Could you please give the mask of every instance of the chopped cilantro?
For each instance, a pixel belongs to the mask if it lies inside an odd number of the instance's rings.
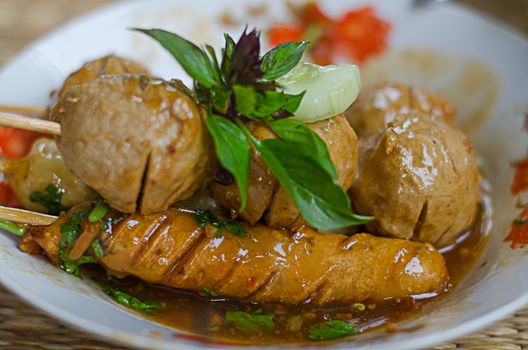
[[[314,324],[309,327],[309,331],[308,338],[312,340],[325,340],[332,339],[356,333],[357,331],[355,326],[345,321],[341,320],[333,320]]]
[[[79,267],[84,264],[96,263],[95,259],[90,256],[84,256],[76,260],[69,259],[68,254],[69,251],[76,241],[82,230],[82,224],[89,214],[91,208],[89,205],[78,209],[69,215],[68,221],[60,226],[61,236],[59,243],[59,257],[61,261],[61,268],[66,272],[75,276],[80,277],[80,272]]]
[[[50,184],[42,191],[35,191],[30,194],[29,198],[31,202],[37,203],[42,205],[47,208],[48,214],[53,215],[58,215],[67,209],[61,204],[62,195],[63,197],[64,190],[57,188],[54,184]]]
[[[203,287],[202,289],[202,293],[204,296],[211,297],[216,297],[220,296],[220,294],[211,290],[207,288]]]
[[[137,298],[116,288],[108,287],[103,289],[103,292],[109,296],[115,301],[125,306],[127,306],[137,310],[150,311],[159,309],[159,305],[152,303],[147,303],[143,302]]]
[[[214,216],[211,211],[205,211],[197,209],[192,214],[199,227],[204,228],[208,223],[217,228],[217,231],[215,237],[220,238],[223,230],[225,229],[237,236],[242,237],[247,237],[247,232],[242,228],[240,224],[234,221],[223,219],[219,219]]]
[[[97,257],[104,257],[104,251],[98,238],[96,238],[92,243],[91,247]]]
[[[528,218],[524,217],[519,217],[514,219],[514,224],[518,226],[521,226],[528,222]]]
[[[241,311],[228,311],[225,318],[227,322],[232,323],[235,328],[245,333],[250,334],[262,332],[273,332],[275,329],[274,319],[273,321],[274,316],[270,314],[265,314],[257,313],[251,314]]]

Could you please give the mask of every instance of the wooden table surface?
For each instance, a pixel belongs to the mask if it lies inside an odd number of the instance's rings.
[[[92,336],[64,326],[23,302],[19,298],[0,287],[0,349],[19,350],[39,349],[56,350],[105,350],[122,348],[96,339]],[[51,29],[72,18],[111,1],[107,0],[0,0],[0,65],[30,42]],[[528,308],[519,312],[508,319],[498,323],[486,330],[437,347],[434,349],[528,349]],[[464,4],[478,9],[493,17],[497,18],[528,34],[528,0],[461,0]]]

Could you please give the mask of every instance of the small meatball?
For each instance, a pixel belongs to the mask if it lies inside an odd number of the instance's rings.
[[[450,124],[454,121],[456,110],[453,104],[426,90],[417,89],[400,83],[392,83],[372,89],[362,93],[359,98],[345,113],[346,117],[353,128],[360,138],[372,136],[376,134],[381,130],[385,128],[388,123],[400,114],[416,114],[429,116],[433,118],[441,119]]]
[[[104,75],[127,74],[148,74],[148,70],[139,63],[120,57],[112,55],[108,55],[88,62],[79,69],[71,74],[64,83],[63,86],[59,92],[59,97],[62,98],[71,87],[80,84],[86,83],[93,80],[98,77]]]
[[[36,141],[32,148],[31,152],[25,158],[17,160],[5,161],[2,165],[6,183],[10,186],[17,197],[26,209],[47,213],[47,209],[40,204],[30,201],[29,197],[31,193],[38,191],[42,191],[50,184],[55,185],[63,193],[61,204],[68,209],[81,203],[94,200],[97,196],[97,193],[88,187],[76,176],[67,168],[55,143],[52,139],[42,138]]]
[[[202,187],[209,167],[210,157],[210,142],[204,126],[205,113],[192,98],[189,90],[179,81],[168,82],[143,75],[114,75],[100,77],[88,83],[72,87],[51,111],[53,118],[61,123],[62,136],[57,137],[57,144],[63,155],[66,165],[86,183],[102,195],[116,209],[129,213],[137,211],[146,214],[164,210],[174,202],[187,199]]]
[[[251,156],[249,186],[246,210],[239,214],[246,221],[253,224],[264,216],[268,225],[275,228],[288,227],[296,223],[300,217],[300,213],[294,202],[284,188],[280,186],[257,152],[252,149]],[[339,182],[346,191],[352,184],[357,168],[358,154],[357,137],[342,114],[332,118],[308,124],[311,129],[318,134],[326,144],[332,161],[337,171]],[[240,205],[240,196],[235,183],[224,185],[214,180],[211,183],[211,189],[214,197],[225,207],[236,213]],[[260,140],[274,138],[276,137],[271,130],[262,124],[251,122],[248,126],[251,132]]]
[[[375,220],[366,225],[372,233],[432,243],[440,247],[453,243],[460,233],[469,228],[475,220],[479,198],[480,177],[471,145],[464,135],[441,121],[422,116],[398,116],[389,123],[386,130],[362,143],[358,180],[352,186],[351,192],[352,200],[356,211],[362,214],[375,216]]]

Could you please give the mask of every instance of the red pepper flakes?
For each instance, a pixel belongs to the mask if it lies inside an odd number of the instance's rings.
[[[509,234],[504,241],[507,242],[511,242],[511,248],[515,249],[516,248],[525,248],[528,244],[528,207],[526,207],[513,221],[511,230]]]
[[[524,191],[528,191],[528,157],[514,164],[515,168],[514,179],[511,189],[512,194],[516,195]]]
[[[360,63],[384,51],[388,47],[387,43],[391,25],[386,21],[376,16],[374,8],[369,6],[345,13],[341,18],[334,20],[325,15],[316,3],[308,3],[296,13],[297,21],[293,24],[278,24],[271,27],[268,32],[269,41],[272,46],[291,41],[310,40],[312,44],[310,49],[315,63],[323,65],[334,63],[342,56]]]

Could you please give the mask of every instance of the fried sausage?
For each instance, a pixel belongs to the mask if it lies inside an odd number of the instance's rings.
[[[56,140],[66,165],[82,180],[105,198],[111,206],[128,213],[136,212],[149,213],[163,210],[177,201],[187,199],[204,185],[210,162],[210,142],[204,124],[205,112],[197,105],[188,89],[179,81],[169,82],[143,75],[113,75],[100,77],[88,83],[74,86],[61,98],[51,111],[53,119],[60,122],[62,133]]]
[[[400,114],[418,114],[428,116],[434,119],[440,119],[450,124],[454,121],[456,110],[453,104],[434,94],[424,89],[417,89],[401,83],[392,83],[379,86],[361,93],[359,98],[345,113],[349,122],[359,137],[362,138],[373,136],[385,128],[387,124]]]
[[[292,232],[272,229],[262,225],[253,226],[243,225],[248,237],[239,237],[225,230],[220,237],[213,226],[199,227],[189,211],[168,208],[165,212],[146,216],[131,215],[105,232],[100,233],[99,238],[104,251],[103,258],[93,255],[108,272],[119,277],[132,275],[148,282],[198,292],[205,287],[224,296],[258,302],[278,302],[288,304],[310,303],[315,306],[340,305],[365,301],[377,302],[389,298],[399,298],[426,293],[441,293],[447,289],[448,274],[443,256],[434,249],[431,245],[403,240],[375,237],[368,234],[358,234],[351,236],[336,234],[321,234],[305,226]],[[45,250],[52,261],[57,261],[60,226],[65,220],[65,216],[47,229],[37,229],[28,233]]]
[[[300,212],[291,198],[284,188],[280,186],[261,158],[260,154],[253,149],[251,155],[249,184],[246,210],[240,213],[240,217],[251,224],[256,223],[260,218],[264,217],[268,225],[275,228],[289,227],[302,219]],[[358,152],[357,137],[342,114],[329,119],[307,124],[326,144],[332,161],[337,171],[338,181],[345,190],[350,187],[357,172]],[[210,184],[212,194],[217,201],[225,207],[235,212],[240,206],[240,196],[235,183],[225,185],[213,180]],[[268,127],[260,123],[253,122],[247,125],[256,138],[262,140],[276,137]]]

